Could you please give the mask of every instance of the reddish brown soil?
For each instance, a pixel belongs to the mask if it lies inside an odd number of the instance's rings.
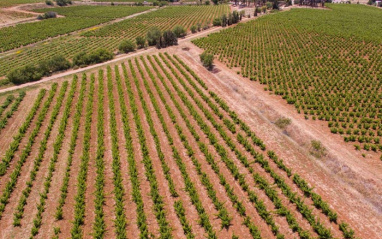
[[[57,101],[58,92],[57,93],[51,104],[46,117],[42,124],[42,126],[39,131],[40,132],[36,138],[34,143],[30,154],[23,166],[21,170],[20,176],[18,178],[17,183],[10,197],[9,202],[6,206],[3,216],[0,221],[0,227],[4,229],[0,232],[5,233],[2,235],[11,235],[16,236],[20,233],[25,234],[24,232],[20,232],[21,228],[13,228],[13,214],[19,201],[19,199],[22,194],[22,192],[26,186],[26,182],[29,181],[30,171],[33,169],[34,161],[38,154],[40,146],[39,142],[43,139],[52,111]],[[17,153],[17,157],[13,158],[11,167],[8,167],[7,174],[2,177],[4,186],[10,180],[9,176],[14,170],[16,165],[20,158],[21,153],[24,149],[24,147],[20,147]],[[39,194],[34,193],[33,187],[32,191],[25,207],[24,215],[28,215],[29,209],[35,208],[33,203],[38,195]],[[46,159],[52,152],[52,146],[53,142],[51,137],[55,137],[56,133],[52,133],[48,141],[48,146],[45,152],[45,156],[42,164],[48,159]],[[41,177],[36,177],[36,179],[34,182],[34,186],[39,184]],[[58,118],[55,125],[53,130],[57,132],[57,123]],[[22,220],[21,224],[26,223]],[[23,226],[23,230],[27,229]],[[28,236],[29,231],[26,233]],[[61,90],[58,87],[58,91]]]
[[[63,144],[55,167],[55,172],[53,175],[48,197],[46,201],[46,209],[43,215],[43,220],[41,228],[37,238],[44,238],[44,235],[48,235],[50,236],[54,235],[54,231],[53,225],[56,220],[54,214],[58,205],[58,195],[60,195],[60,191],[61,183],[65,175],[66,165],[66,160],[69,154],[68,150],[69,150],[73,127],[73,119],[75,112],[75,107],[77,103],[79,94],[75,94],[73,99],[71,112],[68,121],[67,127],[65,133]],[[76,91],[79,92],[80,88],[80,82],[78,82]]]
[[[131,105],[130,107],[131,102],[129,102],[128,112],[129,116],[129,120],[131,127],[131,132],[135,157],[136,165],[138,173],[138,177],[140,181],[141,195],[143,200],[147,223],[149,232],[152,233],[155,237],[159,237],[159,226],[154,214],[153,202],[150,196],[150,185],[145,174],[146,173],[145,168],[143,162],[143,158],[140,144],[135,122],[134,120]],[[136,102],[137,103],[139,102],[136,90],[133,86],[134,86],[132,82],[132,90],[135,96]],[[129,77],[129,81],[133,82],[131,72],[127,63],[126,64],[126,68],[128,69]]]
[[[106,228],[105,238],[116,238],[115,231],[114,221],[115,219],[115,203],[113,190],[114,190],[113,178],[112,163],[112,154],[111,150],[112,146],[110,132],[110,117],[109,100],[113,100],[108,98],[108,92],[107,85],[105,80],[106,76],[104,73],[104,100],[103,104],[104,114],[104,142],[105,146],[104,163],[105,168],[104,175],[104,189],[105,203],[103,208],[104,212],[104,216]],[[114,94],[114,100],[117,97]]]
[[[268,237],[272,237],[272,233],[270,232],[268,227],[257,214],[251,203],[249,201],[245,201],[244,204],[246,207],[249,216],[254,217],[254,222],[261,230],[263,235],[268,235]],[[192,145],[195,150],[196,147],[193,138],[187,128],[179,113],[177,111],[175,105],[172,104],[170,99],[165,90],[162,86],[162,91],[166,95],[167,101],[174,109],[174,113],[178,116],[176,117],[181,120],[179,123],[187,136],[191,145]],[[237,191],[241,192],[236,195],[242,195],[242,198],[247,198],[247,195],[242,191],[241,191],[240,187],[237,182],[234,181],[229,172],[225,167],[224,163],[220,161],[219,167],[223,169],[222,172],[227,179],[232,179],[231,185],[234,185],[236,190]],[[207,138],[205,137],[203,133],[199,128],[196,123],[190,115],[188,120],[190,120],[201,137],[201,141],[209,145]],[[219,158],[219,157],[212,146],[209,146],[209,150],[214,153],[214,157]],[[168,81],[165,83],[172,89],[170,82]],[[176,97],[178,102],[181,102],[181,99],[178,97]],[[184,113],[189,111],[183,107],[183,108]],[[198,149],[197,151],[197,155],[201,155]],[[171,132],[176,130],[174,128]],[[165,75],[162,73],[163,77]],[[159,68],[159,66],[156,67]]]
[[[214,63],[220,72],[214,74],[204,69],[199,62],[198,55],[202,51],[191,44],[182,45],[189,47],[189,51],[174,50],[188,65],[204,79],[210,89],[217,93],[221,97],[247,122],[261,139],[284,160],[287,166],[292,168],[310,183],[315,189],[339,214],[339,219],[348,221],[355,230],[357,235],[367,238],[376,238],[380,237],[381,220],[376,219],[381,217],[377,202],[381,194],[381,164],[375,160],[360,157],[360,153],[355,151],[352,146],[345,143],[339,136],[331,134],[326,126],[317,121],[307,121],[290,106],[280,99],[263,91],[263,87],[256,82],[252,82],[239,76],[219,62]],[[308,149],[311,139],[319,139],[328,150],[328,156],[320,160],[316,159],[309,155]],[[292,124],[288,126],[286,132],[282,132],[271,123],[281,116],[292,118]]]
[[[207,71],[200,63],[198,56],[201,50],[183,40],[178,47],[165,49],[177,55],[198,74],[211,90],[217,93],[251,128],[264,142],[269,150],[274,150],[294,172],[302,176],[331,206],[338,214],[339,222],[346,221],[356,232],[356,236],[363,238],[381,238],[382,220],[380,200],[382,190],[381,165],[371,153],[365,159],[349,145],[343,142],[339,136],[331,134],[327,126],[318,121],[307,121],[281,99],[264,91],[262,86],[241,77],[216,60],[214,72]],[[183,238],[184,234],[173,207],[174,200],[181,200],[186,210],[186,216],[197,238],[203,238],[205,231],[198,223],[199,217],[184,187],[184,181],[172,155],[172,151],[136,66],[132,61],[160,140],[161,146],[179,197],[175,199],[170,194],[168,184],[162,169],[136,87],[129,70],[129,76],[145,135],[150,157],[153,163],[160,193],[165,203],[166,217],[173,229],[173,238]],[[164,87],[157,77],[157,82],[167,102],[172,109],[189,143],[216,191],[217,198],[223,202],[233,219],[229,229],[220,229],[220,220],[216,217],[217,212],[191,161],[147,72],[144,69],[144,76],[156,98],[176,147],[185,163],[188,172],[199,194],[200,199],[219,238],[229,238],[234,234],[244,238],[250,238],[249,231],[243,224],[243,219],[236,211],[216,175],[206,161],[197,144]],[[137,223],[136,205],[132,199],[132,191],[118,94],[115,80],[111,100],[108,96],[107,82],[105,78],[104,102],[97,102],[98,81],[96,81],[93,105],[95,112],[100,104],[105,108],[105,203],[104,208],[106,229],[106,238],[115,238],[115,206],[111,148],[109,99],[115,103],[118,134],[118,141],[125,197],[124,205],[127,222],[126,231],[129,238],[139,238]],[[43,218],[43,222],[38,238],[53,236],[53,227],[60,227],[62,232],[59,238],[69,238],[74,212],[77,178],[83,146],[86,99],[85,99],[78,141],[75,149],[67,199],[64,206],[64,220],[55,221],[54,214],[57,206],[65,170],[74,112],[71,114],[62,150],[57,163]],[[39,134],[31,154],[23,168],[15,190],[0,222],[0,237],[8,238],[13,236],[23,238],[29,237],[36,210],[35,206],[43,187],[43,183],[48,170],[47,165],[52,153],[52,144],[57,134],[57,123],[61,118],[61,111],[48,143],[48,148],[27,205],[21,228],[12,228],[13,213],[32,166],[32,162],[38,150],[38,145],[43,135]],[[223,123],[185,80],[186,84],[196,95],[191,98],[160,59],[166,70],[173,76],[177,85],[190,101],[209,128],[217,137],[219,143],[227,149],[228,155],[236,164],[240,172],[244,174],[250,189],[254,191],[272,214],[275,221],[286,238],[298,237],[297,233],[292,233],[285,219],[276,215],[274,205],[254,181],[248,170],[240,162],[237,156],[231,152],[218,132],[206,118],[192,98],[198,99],[224,129],[235,145],[250,161],[254,158],[237,142],[236,135],[227,130]],[[165,81],[172,91],[191,123],[218,163],[219,169],[240,199],[252,221],[259,229],[263,238],[274,238],[270,228],[259,215],[247,195],[234,178],[175,91],[170,81],[165,77]],[[154,214],[149,183],[145,174],[141,149],[126,87],[123,81],[124,100],[123,104],[127,106],[142,197],[149,230],[155,237],[159,237],[159,226]],[[93,229],[96,168],[94,159],[97,147],[97,112],[92,115],[91,147],[86,196],[86,207],[84,231],[84,237],[89,237]],[[8,125],[0,134],[7,136],[6,140],[0,139],[0,152],[10,146],[9,139],[22,123],[31,106],[24,102],[33,102],[38,92],[33,88],[27,95],[19,110],[11,119]],[[269,165],[313,210],[313,214],[327,227],[331,229],[335,238],[343,238],[337,224],[330,223],[327,217],[314,207],[311,199],[305,198],[302,192],[271,160]],[[310,231],[313,236],[317,236],[308,223],[282,193],[276,185],[272,185],[285,206],[291,211],[302,228]],[[320,160],[308,154],[311,139],[320,140],[327,149],[328,155]],[[272,123],[281,116],[292,118],[292,123],[283,132]],[[275,181],[258,164],[254,163],[250,166],[271,184]],[[0,178],[0,190],[4,189],[4,183],[17,162],[21,150],[19,150],[6,175]],[[25,145],[30,129],[22,143],[21,149]],[[154,63],[161,75],[165,76],[158,65]],[[78,88],[73,105],[78,100]],[[185,79],[177,69],[175,73]],[[41,133],[47,128],[45,121]],[[228,119],[227,112],[220,111]],[[237,127],[238,132],[245,133]],[[152,70],[150,63],[146,62]]]
[[[55,227],[59,227],[61,230],[60,238],[66,238],[70,237],[70,232],[72,225],[72,221],[74,217],[74,207],[75,203],[74,198],[77,192],[77,178],[79,170],[83,146],[84,132],[84,127],[86,111],[86,106],[88,99],[87,97],[89,89],[90,81],[88,81],[84,100],[77,141],[73,156],[73,159],[71,167],[69,183],[67,197],[64,204],[63,209],[63,219],[55,222],[53,225]],[[59,193],[56,198],[56,205],[58,205],[58,201],[61,197],[61,193]],[[64,173],[67,166],[67,157],[64,160]],[[61,188],[64,181],[60,180],[59,185],[59,191]],[[55,207],[52,213],[55,213]],[[79,94],[79,92],[76,93]]]
[[[95,202],[94,204],[95,196],[95,192],[96,190],[95,185],[96,177],[97,177],[95,161],[97,149],[97,129],[98,119],[97,121],[98,114],[98,110],[99,104],[102,104],[102,102],[98,102],[98,81],[96,78],[95,82],[95,86],[93,100],[93,108],[91,130],[91,135],[90,148],[88,168],[87,179],[86,183],[85,204],[87,209],[85,213],[85,219],[83,229],[83,234],[85,238],[91,236],[93,232],[93,227],[95,220]]]
[[[204,229],[197,223],[199,217],[195,208],[192,204],[189,197],[184,189],[184,181],[175,161],[172,155],[170,146],[165,134],[161,129],[158,134],[161,140],[162,150],[165,155],[166,161],[168,165],[171,170],[170,173],[175,184],[176,191],[178,192],[180,200],[182,201],[186,212],[185,213],[189,222],[192,227],[194,234],[198,235],[202,235],[204,233]],[[168,127],[174,140],[174,144],[177,148],[182,149],[182,144],[176,134],[176,130],[173,126],[169,124]],[[166,122],[171,122],[170,118],[166,112],[164,105],[160,103],[161,101],[158,95],[155,94],[156,100],[160,108],[164,118]],[[154,121],[155,126],[160,124],[158,117],[153,108],[152,108],[151,112],[153,112],[152,116]],[[155,88],[150,80],[148,82],[150,86],[151,91],[155,93]]]
[[[193,101],[191,97],[188,96],[188,100],[189,100],[197,111],[199,115],[201,115],[204,120],[207,124],[211,130],[217,137],[220,144],[225,146],[228,152],[229,158],[233,159],[235,163],[243,174],[246,176],[246,181],[250,187],[250,189],[254,191],[258,196],[260,200],[264,201],[265,204],[270,212],[276,210],[273,204],[263,192],[255,187],[254,181],[252,177],[249,173],[247,169],[242,165],[239,160],[234,153],[229,150],[224,141],[220,136],[217,130],[214,129],[212,125],[204,115],[203,113]],[[286,221],[279,217],[275,217],[275,222],[280,225],[281,233],[288,235],[293,233],[290,230]],[[183,87],[177,82],[178,89],[183,89]],[[194,97],[198,98],[202,103],[202,100],[194,94]],[[178,70],[176,75],[182,75]],[[183,93],[187,95],[186,91],[182,90]],[[203,104],[207,110],[206,104]],[[184,81],[186,80],[182,77]],[[232,136],[231,138],[236,138]],[[215,119],[216,121],[216,116]]]
[[[119,97],[113,86],[114,92],[114,99],[116,115],[117,126],[118,132],[118,138],[120,158],[121,168],[120,166],[121,173],[123,180],[123,184],[125,193],[124,202],[125,214],[127,219],[127,223],[126,231],[128,238],[139,238],[139,230],[137,224],[137,217],[136,208],[137,208],[132,196],[132,185],[129,171],[128,154],[126,148],[126,140],[124,134]],[[126,93],[126,89],[124,83],[121,83],[125,93],[124,96],[124,100],[123,104],[128,105],[128,97]],[[121,69],[120,71],[121,76],[123,75]],[[111,146],[109,150],[111,155]]]
[[[44,158],[42,162],[33,187],[32,186],[32,191],[27,201],[27,205],[25,206],[24,213],[24,218],[20,221],[23,227],[14,229],[20,236],[25,235],[29,235],[31,231],[33,219],[34,219],[37,212],[37,205],[40,201],[40,195],[44,190],[44,185],[45,179],[48,173],[48,169],[50,162],[50,160],[53,154],[53,145],[55,141],[58,134],[58,130],[60,122],[62,118],[63,112],[69,91],[69,85],[59,113],[53,128],[47,145],[47,149],[44,155]],[[29,169],[32,170],[33,167],[33,163]],[[40,141],[36,141],[37,144]],[[29,171],[28,176],[29,178]]]
[[[312,229],[307,220],[304,219],[301,214],[297,213],[297,209],[295,205],[290,203],[286,196],[284,196],[279,188],[274,189],[278,192],[278,196],[283,200],[285,206],[290,209],[291,212],[295,214],[295,216],[298,220],[302,228],[310,230],[312,234],[315,234]],[[333,223],[330,223],[327,219],[327,217],[314,207],[313,203],[310,198],[306,198],[305,201],[306,204],[311,206],[315,215],[319,217],[321,222],[328,228],[331,228],[333,232],[335,237],[341,237],[342,233],[338,230],[338,226]],[[274,181],[269,174],[265,172],[263,168],[258,164],[252,164],[252,166],[255,170],[259,174],[272,184],[274,183]],[[236,146],[250,160],[253,158],[236,140],[236,136],[232,134],[229,130],[226,130],[227,135],[234,141],[236,142]],[[294,192],[297,192],[300,197],[304,198],[303,192],[297,188],[290,178],[286,177],[289,186],[295,189]],[[273,166],[273,170],[278,173],[285,176],[285,173],[274,165]],[[206,109],[209,109],[208,105],[199,97],[197,97]],[[214,119],[222,125],[225,124],[214,114]],[[242,135],[246,135],[244,131],[237,127],[237,129]],[[281,227],[282,229],[288,228],[284,221]],[[293,237],[292,236],[290,231],[286,233],[283,233],[289,237]],[[230,118],[227,113],[224,112],[223,114],[226,118]],[[186,83],[186,84],[190,89],[194,89],[190,84]],[[197,95],[197,91],[192,90],[195,95]],[[206,95],[208,95],[207,91],[203,90]],[[209,110],[210,113],[213,114],[213,110]],[[189,74],[188,74],[191,78],[193,77]],[[257,150],[260,152],[262,150]],[[223,112],[222,110],[219,112]],[[293,236],[297,236],[296,234]],[[202,89],[201,87],[198,88]],[[180,72],[177,73],[180,74]]]
[[[149,130],[149,126],[146,120],[143,121],[144,125],[147,129],[146,133],[146,137],[150,152],[154,152],[151,156],[152,161],[158,182],[159,192],[163,197],[165,205],[165,209],[167,213],[166,218],[173,230],[174,237],[178,237],[184,234],[182,228],[181,224],[176,215],[174,207],[173,207],[175,200],[171,195],[168,184],[161,166],[161,164],[155,144],[154,139]],[[146,104],[150,111],[150,115],[153,120],[155,125],[159,126],[160,124],[159,120],[155,117],[155,111],[152,105],[150,103],[150,99],[147,93],[144,93],[144,99]],[[138,76],[140,90],[144,92],[144,87],[142,77],[139,73]],[[164,137],[162,129],[158,127],[156,130],[157,134],[161,133]],[[149,79],[147,73],[143,76],[145,79]],[[135,70],[138,74],[137,66],[135,64]],[[141,119],[145,119],[145,115],[141,115]],[[140,64],[141,69],[144,69],[144,65]],[[163,151],[163,145],[160,149]],[[170,153],[171,149],[167,152]]]

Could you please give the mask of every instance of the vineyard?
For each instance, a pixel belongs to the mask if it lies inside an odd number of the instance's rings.
[[[50,84],[38,92],[26,111],[19,111],[17,107],[27,103],[23,99],[28,92],[0,98],[1,119],[8,114],[10,119],[22,117],[24,122],[9,121],[0,132],[0,136],[9,135],[13,137],[1,137],[0,192],[0,237],[63,238],[151,238],[326,238],[354,238],[354,232],[343,217],[318,194],[311,185],[284,163],[219,96],[208,88],[203,79],[176,55],[159,54],[130,59],[118,65],[108,66],[93,73],[73,76],[73,80]]]
[[[211,24],[213,19],[229,11],[228,5],[220,5],[218,6],[190,6],[168,7],[116,23],[97,29],[90,29],[81,36],[74,35],[72,36],[64,36],[42,43],[38,43],[32,47],[24,47],[17,51],[10,53],[6,52],[0,55],[0,76],[5,74],[11,69],[33,63],[37,63],[43,58],[49,58],[54,56],[60,54],[70,60],[74,55],[80,51],[90,52],[95,49],[102,47],[114,52],[125,38],[134,39],[138,36],[145,36],[149,28],[156,26],[163,30],[168,30],[179,24],[188,28],[192,25],[200,23],[202,27],[207,23]],[[87,24],[93,21],[94,14],[98,14],[96,10],[87,10],[88,6],[82,10],[78,7],[85,14],[92,16]],[[68,14],[66,8],[58,10],[60,14]],[[16,41],[30,41],[30,39],[21,37]],[[70,18],[76,18],[74,13],[70,13]],[[133,9],[142,9],[145,7],[130,7]],[[55,21],[61,19],[51,19]]]
[[[112,38],[125,37],[134,39],[134,36],[144,35],[150,27],[156,26],[162,30],[170,29],[174,26],[180,24],[189,29],[191,26],[200,23],[202,27],[207,24],[211,24],[213,19],[222,15],[228,13],[228,5],[219,5],[217,6],[185,6],[180,8],[178,7],[167,7],[159,11],[148,14],[141,15],[133,19],[129,19],[128,21],[124,21],[93,31],[89,31],[83,34],[83,36],[94,37],[114,37]]]
[[[40,41],[50,37],[53,37],[96,25],[113,20],[114,19],[130,15],[150,9],[150,7],[131,7],[119,6],[115,7],[109,6],[104,7],[102,6],[78,6],[74,7],[41,9],[36,11],[42,13],[52,11],[64,16],[63,18],[53,18],[26,24],[20,24],[16,26],[1,28],[0,33],[1,40],[0,45],[0,52],[2,52]]]
[[[297,112],[303,114],[306,119],[326,121],[332,133],[341,135],[345,141],[353,144],[356,150],[374,151],[380,153],[382,149],[382,39],[382,28],[369,23],[382,17],[382,12],[378,9],[365,6],[347,5],[329,5],[331,11],[321,11],[301,9],[296,9],[276,15],[270,15],[248,23],[216,33],[202,39],[197,39],[193,43],[213,54],[222,62],[243,76],[264,85],[264,90],[281,97],[289,104],[294,105]]]
[[[18,4],[23,4],[36,3],[43,2],[43,0],[0,0],[0,7],[7,7],[12,6]]]

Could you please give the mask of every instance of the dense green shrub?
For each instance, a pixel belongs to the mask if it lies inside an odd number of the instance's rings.
[[[69,69],[71,65],[70,62],[61,55],[59,55],[43,61],[41,62],[40,62],[38,67],[41,73],[46,76],[49,75],[50,75],[55,72]]]
[[[73,59],[73,65],[76,66],[86,66],[87,64],[87,56],[86,52],[80,52],[76,54]]]
[[[70,0],[56,0],[57,5],[60,6],[67,6],[68,4],[72,4],[72,1]]]
[[[74,56],[73,61],[73,65],[76,66],[84,66],[99,63],[107,61],[113,59],[113,53],[103,48],[99,48],[88,54],[85,52],[81,52]]]
[[[223,14],[221,18],[221,25],[222,27],[226,27],[227,25],[227,15],[225,14]]]
[[[21,84],[29,82],[34,81],[40,80],[43,76],[48,76],[55,72],[65,70],[70,68],[70,62],[62,56],[58,55],[46,60],[41,61],[38,65],[32,65],[32,64],[12,70],[7,76],[10,81],[15,84]]]
[[[38,16],[37,19],[40,20],[52,18],[56,18],[57,17],[57,13],[55,12],[50,11],[48,12],[47,12],[43,14]]]
[[[12,70],[7,76],[7,77],[12,83],[17,84],[23,84],[32,81],[36,81],[42,78],[43,74],[39,71],[38,67],[37,67],[33,65],[26,65],[26,66]]]
[[[175,45],[177,45],[178,41],[176,35],[170,30],[163,32],[163,38],[165,45],[165,47]]]
[[[181,25],[177,25],[172,29],[174,30],[172,30],[176,37],[178,38],[183,37],[187,35],[186,29],[182,26]]]
[[[136,44],[138,49],[143,48],[145,47],[146,43],[146,39],[144,37],[140,36],[139,35],[136,39]]]
[[[136,45],[133,41],[129,40],[124,40],[119,46],[119,48],[118,48],[120,52],[127,53],[132,52],[136,49]]]
[[[221,18],[215,18],[213,21],[213,26],[221,26],[222,25],[222,21]]]
[[[203,65],[204,66],[208,68],[212,68],[214,56],[211,54],[209,54],[205,52],[204,52],[200,55],[200,59]]]
[[[192,33],[196,33],[197,31],[197,27],[198,26],[194,25],[190,27],[190,29]]]
[[[161,36],[161,32],[159,28],[157,27],[152,27],[147,33],[147,41],[149,46],[153,46],[156,45],[159,40],[160,40]]]

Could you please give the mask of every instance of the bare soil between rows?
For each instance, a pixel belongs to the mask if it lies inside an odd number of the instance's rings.
[[[177,47],[171,48],[170,52],[177,55],[203,79],[209,88],[223,98],[234,111],[247,123],[269,148],[275,151],[284,161],[286,165],[305,178],[326,201],[356,230],[356,235],[365,238],[378,238],[382,236],[382,219],[380,199],[382,195],[382,165],[373,154],[365,158],[350,145],[344,142],[340,136],[331,134],[327,126],[319,121],[307,121],[291,106],[286,104],[282,99],[263,90],[263,86],[242,77],[215,59],[215,73],[206,70],[200,63],[199,54],[203,51],[190,43],[185,43]],[[308,153],[311,139],[320,140],[328,151],[327,156],[321,159],[315,158]],[[274,123],[279,117],[287,117],[292,119],[292,124],[284,131],[277,128]],[[187,47],[187,52],[181,49]]]

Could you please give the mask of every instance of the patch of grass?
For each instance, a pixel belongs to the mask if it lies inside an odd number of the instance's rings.
[[[326,156],[327,151],[325,147],[324,147],[320,141],[316,140],[312,140],[311,142],[311,146],[310,153],[314,156],[318,158],[323,158],[321,157]]]
[[[274,123],[277,127],[281,129],[285,129],[287,126],[291,124],[291,119],[283,117],[282,117],[278,119],[277,119],[275,123]]]

